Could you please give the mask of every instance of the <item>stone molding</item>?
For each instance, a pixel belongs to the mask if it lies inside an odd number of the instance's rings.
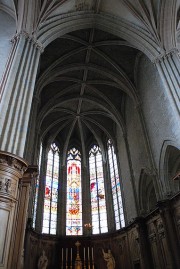
[[[17,41],[22,37],[23,37],[35,46],[40,52],[41,53],[45,52],[44,51],[44,47],[43,44],[39,41],[38,41],[36,37],[31,34],[29,34],[29,33],[25,31],[22,31],[20,32],[15,35],[14,36],[11,40],[12,43],[15,43]]]
[[[159,56],[156,57],[153,61],[154,64],[156,64],[162,61],[163,60],[167,59],[167,58],[172,56],[174,54],[178,54],[176,55],[180,56],[180,51],[176,48],[172,48],[172,49],[168,51],[164,51],[164,53],[159,55]]]

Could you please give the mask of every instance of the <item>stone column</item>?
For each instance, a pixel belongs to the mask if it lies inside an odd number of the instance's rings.
[[[162,56],[157,58],[155,61],[155,63],[159,72],[161,78],[164,84],[166,92],[166,95],[170,102],[170,109],[173,110],[175,116],[177,120],[177,123],[180,127],[180,123],[178,123],[179,120],[180,108],[180,60],[177,49],[175,49]]]
[[[25,144],[28,131],[28,126],[33,95],[35,82],[39,60],[42,47],[33,37],[31,37],[26,33],[23,32],[15,36],[13,40],[13,47],[7,67],[1,88],[0,105],[0,119],[1,123],[0,128],[0,146],[1,150],[7,151],[22,157],[24,153]]]
[[[0,222],[1,220],[0,227],[0,269],[8,269],[8,262],[11,258],[12,249],[12,245],[10,245],[10,240],[11,242],[13,228],[15,224],[15,208],[18,202],[19,194],[19,188],[18,190],[19,183],[19,179],[22,178],[24,173],[27,168],[27,163],[22,159],[8,152],[0,151]]]
[[[12,236],[11,243],[10,247],[11,253],[10,257],[8,261],[8,268],[11,269],[19,269],[23,268],[23,264],[24,244],[24,240],[26,225],[28,217],[27,211],[28,209],[29,198],[30,196],[31,184],[35,177],[37,177],[37,166],[29,166],[23,177],[20,181],[19,191],[19,195],[18,199],[17,208],[14,219],[13,235]]]

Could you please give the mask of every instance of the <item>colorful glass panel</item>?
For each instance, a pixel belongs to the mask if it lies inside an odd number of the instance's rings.
[[[107,220],[106,203],[105,197],[104,180],[103,170],[102,159],[102,155],[99,147],[95,145],[91,148],[89,155],[89,159],[90,179],[90,184],[91,202],[92,224],[92,233],[95,234],[103,233],[108,232]]]
[[[45,233],[52,234],[56,234],[57,214],[57,209],[58,191],[58,187],[59,167],[59,152],[57,146],[53,144],[48,154],[48,158],[46,176],[45,194],[44,203],[43,227],[42,232]]]
[[[67,163],[67,196],[66,217],[66,235],[82,235],[82,198],[81,177],[81,155],[79,151],[74,148],[68,152]]]
[[[113,145],[112,144],[110,139],[108,142],[108,151],[109,167],[110,171],[111,183],[113,199],[114,212],[115,216],[116,230],[117,230],[125,226],[125,222],[124,215],[122,199],[121,193],[121,189],[119,175],[118,169],[117,162],[116,154],[115,154]]]

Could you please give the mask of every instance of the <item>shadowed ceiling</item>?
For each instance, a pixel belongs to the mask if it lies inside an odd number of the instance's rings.
[[[123,127],[124,123],[124,114],[125,98],[127,94],[133,98],[134,69],[136,56],[138,51],[123,40],[99,30],[93,29],[88,29],[70,33],[59,38],[47,46],[41,58],[36,86],[36,95],[40,100],[40,104],[38,114],[38,123],[42,139],[49,143],[57,141],[63,149],[64,153],[67,152],[69,146],[77,146],[80,150],[84,150],[88,146],[96,141],[101,145],[102,139],[110,138],[114,141],[116,125]]]

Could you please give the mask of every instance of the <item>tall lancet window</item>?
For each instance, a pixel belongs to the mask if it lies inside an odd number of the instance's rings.
[[[107,218],[106,203],[105,197],[104,180],[103,168],[102,155],[100,148],[96,145],[94,145],[91,149],[89,153],[89,157],[90,179],[90,185],[91,201],[92,223],[92,233],[95,234],[103,233],[108,232]]]
[[[113,202],[115,217],[116,228],[117,230],[125,226],[124,214],[123,209],[122,199],[121,192],[121,186],[120,182],[116,155],[114,151],[114,148],[110,139],[108,142],[108,152],[109,166],[111,182],[112,192],[113,198]]]
[[[81,177],[81,155],[80,153],[77,149],[73,148],[68,152],[67,161],[67,193],[66,214],[66,235],[82,235],[82,198]]]
[[[43,226],[42,231],[43,233],[52,234],[56,234],[57,218],[57,208],[58,192],[58,188],[59,168],[59,150],[55,143],[53,144],[52,144],[48,154],[47,169],[46,173],[45,186],[44,210],[43,215]]]

